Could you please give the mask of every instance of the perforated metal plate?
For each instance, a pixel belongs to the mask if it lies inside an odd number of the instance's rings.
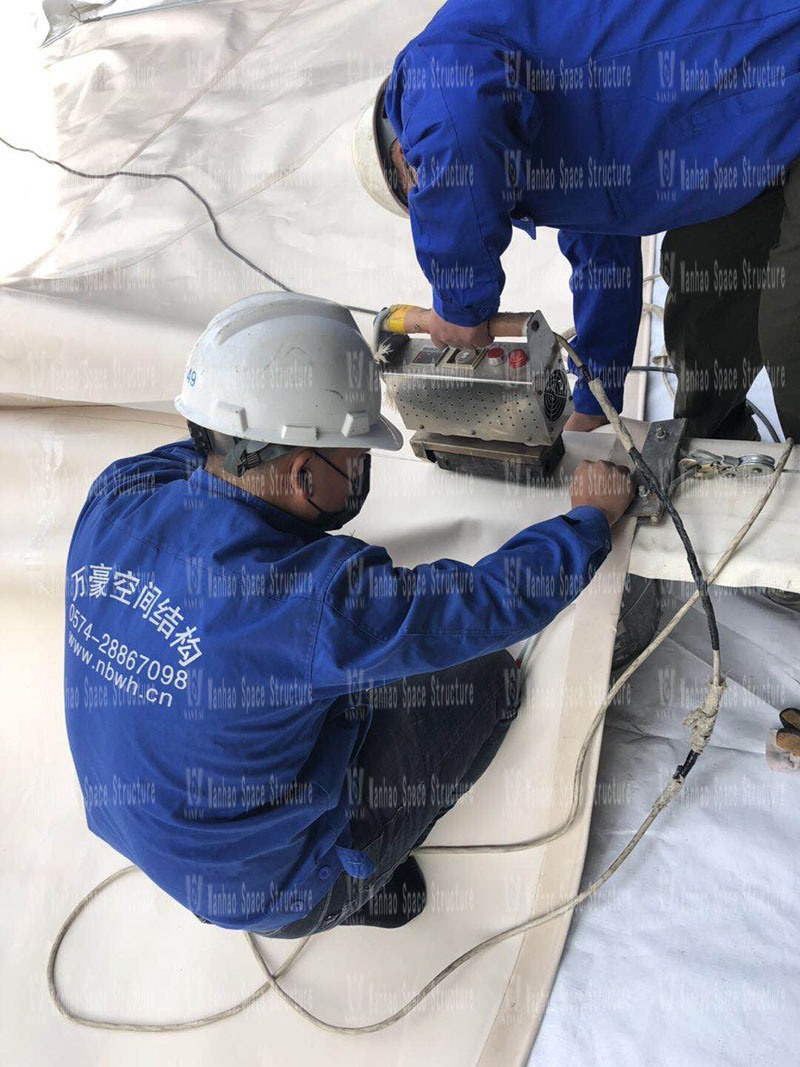
[[[547,420],[542,409],[542,399],[530,382],[487,381],[476,377],[459,379],[416,375],[412,376],[393,375],[390,393],[407,427],[437,433],[473,436],[483,440],[501,440],[532,444],[551,443],[559,434],[552,429],[558,417]],[[566,404],[568,393],[565,381],[561,412]]]
[[[453,350],[446,350],[435,365],[429,364],[430,342],[405,336],[401,342],[395,334],[390,362],[382,367],[382,375],[391,398],[409,430],[493,441],[514,442],[527,445],[551,445],[558,437],[572,407],[568,383],[554,335],[541,314],[537,313],[529,318],[526,343],[498,343],[507,356],[499,366],[491,366],[485,356],[485,350],[471,351],[471,359],[458,361]],[[515,351],[524,351],[526,359],[522,366],[512,366],[510,357]]]

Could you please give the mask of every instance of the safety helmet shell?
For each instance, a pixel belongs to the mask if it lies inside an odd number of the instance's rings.
[[[175,407],[188,421],[233,437],[296,446],[400,449],[402,433],[380,414],[381,398],[379,374],[370,348],[347,308],[326,300],[289,293],[260,293],[242,299],[217,314],[195,344],[188,360],[181,393],[175,400]]]

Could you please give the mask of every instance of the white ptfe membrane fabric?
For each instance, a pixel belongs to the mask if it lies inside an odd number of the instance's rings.
[[[800,592],[800,553],[797,542],[797,517],[800,506],[800,450],[795,446],[777,486],[760,517],[726,567],[720,582],[726,586],[745,587],[773,587]],[[769,476],[751,477],[717,477],[690,480],[678,486],[673,498],[675,505],[696,548],[699,561],[705,573],[709,572],[735,535],[764,490]],[[629,567],[632,573],[654,578],[692,580],[685,552],[672,524],[667,520],[656,525],[641,522],[635,535]],[[776,460],[785,446],[766,442],[731,442],[697,438],[689,441],[689,448],[734,456],[761,454]]]
[[[473,961],[400,1026],[367,1038],[336,1038],[312,1029],[268,995],[244,1015],[209,1029],[161,1038],[80,1029],[62,1020],[48,1002],[44,971],[50,940],[77,899],[122,861],[86,830],[62,721],[63,567],[72,526],[92,478],[110,461],[182,435],[176,418],[103,405],[170,406],[192,342],[210,317],[232,300],[271,286],[218,245],[201,205],[175,183],[77,179],[0,146],[4,167],[0,389],[10,407],[0,410],[0,450],[5,478],[0,552],[3,817],[4,989],[2,1029],[8,1063],[132,1063],[322,1063],[523,1064],[546,1005],[570,920],[560,920]],[[0,135],[86,170],[171,170],[194,182],[215,207],[228,240],[293,288],[373,308],[397,301],[430,302],[404,222],[381,211],[359,188],[350,162],[352,123],[402,46],[432,16],[436,3],[390,4],[376,0],[223,0],[78,27],[37,53],[22,30],[27,0],[5,12],[0,86],[7,101]],[[657,1063],[666,1014],[678,1029],[683,1063],[735,1062],[739,1049],[755,1064],[764,1049],[787,1049],[771,1006],[744,1038],[747,1013],[759,1012],[759,982],[777,991],[793,979],[787,924],[797,879],[787,827],[795,778],[785,777],[782,821],[763,789],[725,807],[677,807],[659,821],[654,853],[647,838],[626,872],[631,907],[592,905],[581,914],[532,1062]],[[587,802],[571,834],[549,848],[504,857],[424,857],[431,900],[426,914],[401,933],[335,930],[311,946],[286,979],[301,1003],[323,1016],[354,1024],[391,1013],[442,965],[480,938],[570,895],[580,880],[591,807]],[[589,590],[541,636],[532,660],[525,706],[496,764],[436,830],[437,841],[509,840],[550,829],[568,806],[574,758],[606,684],[631,526],[617,533],[615,553]],[[174,1020],[220,1010],[263,980],[241,937],[203,926],[137,875],[118,884],[81,919],[65,944],[58,974],[73,1007],[101,1017]],[[402,456],[376,458],[373,493],[355,532],[387,545],[401,564],[447,555],[475,560],[526,524],[566,509],[566,490],[512,497],[502,485],[450,476]],[[592,870],[628,837],[684,751],[674,705],[668,705],[673,752],[664,750],[663,665],[640,675],[642,719],[612,737],[623,756],[651,736],[662,762],[629,766],[628,779],[642,784],[624,803],[599,805]],[[800,477],[791,474],[725,574],[726,583],[800,587],[794,539]],[[517,234],[506,257],[505,310],[542,310],[557,330],[571,323],[568,268],[550,231],[534,243]],[[783,893],[773,915],[763,917],[672,892],[655,912],[637,908],[638,897],[681,882],[680,847],[700,894],[712,894],[718,867],[708,839],[721,834],[730,878],[743,878],[750,846],[765,880]],[[703,561],[712,561],[761,489],[736,483],[711,510],[694,489],[680,504]],[[666,578],[685,578],[684,559],[675,532],[665,524],[637,532],[630,567]],[[701,619],[665,649],[678,686],[706,648]],[[754,683],[745,681],[740,720],[754,776],[761,728],[748,719]],[[737,989],[735,1020],[715,1001],[691,1023],[694,1004],[719,985]],[[761,693],[759,708],[770,720],[797,678],[788,653],[781,689]],[[598,433],[567,444],[570,456],[608,457],[614,440]],[[754,677],[760,681],[765,657],[743,623],[734,646],[740,670],[755,647]],[[625,411],[641,417],[645,375],[630,375]],[[745,925],[752,967],[736,962]],[[587,763],[586,786],[592,794],[599,740]],[[752,593],[724,601],[738,619],[739,603],[758,604]],[[706,833],[691,831],[687,817],[706,813]],[[660,976],[667,990],[654,1011],[651,991]],[[771,1045],[755,1038],[775,1021]],[[767,634],[763,612],[747,623]],[[288,949],[266,945],[274,964]],[[698,949],[711,926],[710,952]]]
[[[430,305],[430,290],[416,262],[407,222],[384,211],[361,189],[352,163],[351,140],[356,119],[390,69],[397,51],[423,27],[440,5],[430,0],[393,4],[376,0],[218,0],[80,26],[37,53],[20,31],[16,51],[28,44],[24,62],[11,53],[0,84],[7,99],[24,98],[25,106],[4,109],[1,136],[90,173],[122,169],[176,173],[193,183],[212,205],[227,239],[269,273],[293,289],[376,310],[396,301]],[[226,251],[216,240],[203,206],[176,182],[118,178],[103,182],[73,177],[0,145],[10,240],[0,253],[0,317],[4,338],[0,393],[99,403],[163,403],[175,396],[190,345],[214,313],[243,295],[275,287]],[[503,298],[506,310],[542,310],[555,329],[572,323],[568,264],[558,251],[555,231],[542,231],[535,243],[519,232],[503,261],[509,281]],[[357,318],[369,336],[370,317]]]
[[[793,943],[800,916],[800,860],[795,842],[800,792],[800,773],[772,774],[764,757],[768,734],[779,727],[779,710],[800,704],[800,613],[766,602],[757,588],[715,588],[711,591],[719,624],[727,689],[711,744],[678,799],[649,832],[645,850],[631,860],[600,895],[576,912],[530,1063],[546,1067],[572,1062],[608,1067],[675,1064],[767,1067],[792,1060],[794,1043],[790,1025],[800,970]],[[623,837],[634,828],[672,766],[683,757],[685,730],[680,721],[696,706],[711,672],[705,617],[696,605],[620,696],[606,716],[584,878],[587,882],[613,858]],[[721,578],[727,587],[775,577],[774,560],[783,552],[782,577],[795,581],[790,523],[781,541],[770,540],[781,515],[765,512]],[[717,503],[733,486],[715,486],[707,512],[697,507],[699,486],[676,501],[703,559],[708,536],[718,544],[733,515]],[[639,527],[631,558],[631,569],[662,567],[669,550],[662,539],[659,553],[644,550],[655,530]],[[672,398],[662,376],[648,375],[647,418],[671,418]],[[692,591],[690,586],[673,582],[662,584],[662,623]],[[765,374],[751,388],[750,399],[780,428]],[[651,358],[662,352],[663,332],[658,315],[653,320]],[[797,475],[788,475],[780,492],[796,492]],[[666,287],[658,281],[653,299],[663,305]],[[765,451],[763,443],[749,445],[749,451]],[[714,452],[719,442],[704,442]]]

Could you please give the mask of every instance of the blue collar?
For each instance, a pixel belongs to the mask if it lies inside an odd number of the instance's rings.
[[[329,535],[311,523],[295,516],[230,483],[207,472],[203,466],[197,466],[188,479],[195,487],[211,494],[242,503],[262,513],[265,519],[271,527],[282,532],[294,534],[310,542]]]

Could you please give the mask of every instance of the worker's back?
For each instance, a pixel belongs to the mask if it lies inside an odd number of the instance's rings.
[[[751,200],[800,155],[800,5],[776,0],[568,0],[555,6],[545,0],[450,0],[398,58],[395,81],[402,94],[387,90],[387,109],[411,164],[420,170],[425,159],[424,185],[439,176],[439,185],[452,190],[453,206],[468,181],[487,249],[493,249],[489,202],[502,191],[520,204],[514,218],[526,229],[530,222],[586,232],[640,235],[726,215]],[[456,207],[437,202],[437,212],[451,223]],[[418,229],[424,208],[417,193]],[[463,178],[460,169],[472,165],[472,172]]]
[[[311,699],[310,665],[325,584],[353,548],[351,539],[331,537],[204,471],[200,455],[186,441],[115,463],[98,478],[81,513],[70,550],[67,572],[66,706],[69,738],[91,829],[196,914],[223,926],[277,926],[309,910],[347,861],[346,769],[368,726],[367,712],[352,708],[348,695]]]

